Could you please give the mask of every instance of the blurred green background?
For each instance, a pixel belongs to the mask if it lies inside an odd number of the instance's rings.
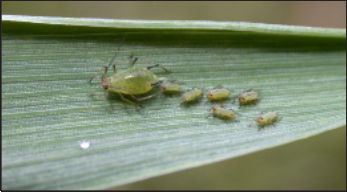
[[[118,187],[112,189],[189,189],[228,189],[232,190],[239,189],[295,189],[346,190],[346,127],[300,141],[217,163],[174,173]],[[301,25],[319,27],[346,28],[346,2],[304,2],[180,2],[72,2],[57,2],[53,1],[45,2],[18,2],[2,2],[2,14],[75,17],[105,18],[118,19],[172,20],[202,20],[225,21],[242,21],[262,23],[293,25]]]

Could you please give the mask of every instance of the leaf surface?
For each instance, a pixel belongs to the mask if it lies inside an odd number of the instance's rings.
[[[330,29],[246,23],[189,21],[150,21],[61,18],[4,15],[2,23],[2,178],[3,189],[97,189],[111,187],[155,176],[203,165],[280,145],[344,126],[346,121],[346,31],[341,29]],[[115,93],[105,100],[99,77],[89,84],[88,80],[110,62],[126,33],[127,37],[121,47],[116,60],[118,72],[129,68],[129,61],[123,61],[127,56],[134,55],[140,58],[136,65],[143,68],[153,64],[146,60],[161,64],[171,71],[166,73],[159,69],[152,70],[157,76],[179,81],[185,89],[201,86],[205,91],[218,85],[231,89],[234,96],[247,89],[254,88],[260,90],[261,99],[258,103],[238,109],[238,103],[228,100],[221,103],[210,103],[204,95],[201,101],[190,105],[181,105],[180,95],[160,96],[141,103],[145,108],[140,110],[123,102]],[[239,112],[238,122],[226,122],[217,118],[208,117],[212,104],[222,104]],[[277,111],[282,119],[274,125],[261,129],[255,125],[248,126],[261,111]],[[90,142],[90,147],[83,150],[79,144],[84,140]]]

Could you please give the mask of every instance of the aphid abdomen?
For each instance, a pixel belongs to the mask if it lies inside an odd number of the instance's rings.
[[[134,67],[129,69],[115,74],[111,77],[110,77],[108,81],[110,85],[110,91],[113,91],[119,93],[136,95],[139,94],[147,93],[149,91],[153,88],[152,84],[158,81],[159,81],[159,79],[154,73],[149,70],[145,68],[138,68]]]

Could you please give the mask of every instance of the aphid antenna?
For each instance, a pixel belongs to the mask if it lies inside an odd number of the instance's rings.
[[[214,115],[211,113],[210,114],[205,117],[206,118],[208,118]]]
[[[250,88],[246,90],[243,92],[247,92],[253,90],[257,90],[253,88]]]
[[[119,52],[121,47],[128,35],[128,33],[126,33],[121,41],[118,45],[118,47],[116,52],[114,56],[108,65],[108,66],[105,67],[109,68],[111,66],[117,56]],[[89,81],[89,83],[91,83],[93,79],[101,73],[102,72],[97,72]]]
[[[268,112],[269,111],[261,111],[260,114],[264,114]]]
[[[255,122],[257,121],[253,120],[248,124],[248,127],[251,127],[252,126],[254,122]]]
[[[196,88],[199,89],[203,90],[201,91],[204,92],[204,88],[196,87],[198,86],[194,86],[192,87],[187,89],[187,91],[191,91]]]
[[[230,99],[232,102],[232,104],[234,104],[236,100],[238,97],[239,96],[231,96]]]
[[[277,122],[282,121],[283,117],[278,117],[276,120]],[[277,112],[277,114],[278,114],[278,113]]]
[[[128,33],[126,33],[121,41],[118,45],[117,51],[116,52],[114,56],[108,65],[108,67],[110,67],[116,58],[119,52],[121,47],[125,41],[128,35]]]
[[[255,88],[251,88],[247,90],[244,92],[248,91],[252,91],[251,90],[258,92],[261,92],[262,90],[263,89]]]
[[[238,120],[236,116],[233,120],[235,122],[240,122],[239,118]]]

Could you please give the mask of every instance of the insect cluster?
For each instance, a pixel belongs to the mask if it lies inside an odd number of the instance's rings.
[[[235,100],[236,98],[239,102],[239,108],[245,105],[253,104],[257,103],[260,99],[260,95],[258,91],[254,89],[249,89],[244,91],[236,96],[231,97],[231,90],[228,89],[221,86],[218,86],[211,89],[206,92],[206,96],[210,102],[232,99]],[[236,116],[240,114],[233,109],[228,109],[222,105],[214,105],[210,108],[212,116],[218,117],[225,120],[235,120]],[[263,127],[275,123],[278,117],[278,113],[270,111],[268,112],[261,112],[255,119],[259,126]],[[203,90],[198,88],[194,88],[187,92],[182,95],[182,102],[194,102],[198,101],[202,96]]]
[[[203,97],[204,93],[203,88],[194,87],[184,93],[179,82],[156,76],[151,70],[152,68],[159,67],[165,71],[169,72],[166,68],[161,65],[148,60],[147,61],[153,64],[147,67],[136,67],[135,64],[139,59],[139,57],[135,57],[131,64],[131,67],[117,73],[116,64],[113,64],[116,56],[115,56],[108,65],[104,67],[104,72],[101,78],[101,85],[107,92],[113,92],[118,94],[123,101],[136,106],[142,106],[134,102],[123,96],[127,95],[138,102],[149,99],[161,94],[169,94],[169,95],[181,93],[181,99],[183,104],[187,104],[197,102]],[[244,91],[236,96],[231,96],[232,91],[222,86],[217,86],[212,89],[208,90],[205,94],[208,100],[212,102],[219,101],[225,101],[231,99],[238,99],[240,108],[245,105],[254,104],[260,100],[260,96],[258,91],[254,89],[249,89]],[[210,109],[211,113],[210,115],[226,120],[234,120],[239,113],[232,109],[228,109],[222,105],[213,105]],[[261,112],[255,119],[259,126],[264,126],[273,124],[278,118],[278,112]],[[150,92],[153,88],[159,86],[159,91],[153,94],[142,97],[137,96]],[[108,69],[112,65],[114,73],[113,75],[108,77],[106,76]],[[127,57],[126,60],[132,59],[132,57]],[[90,81],[95,77],[94,76]]]

